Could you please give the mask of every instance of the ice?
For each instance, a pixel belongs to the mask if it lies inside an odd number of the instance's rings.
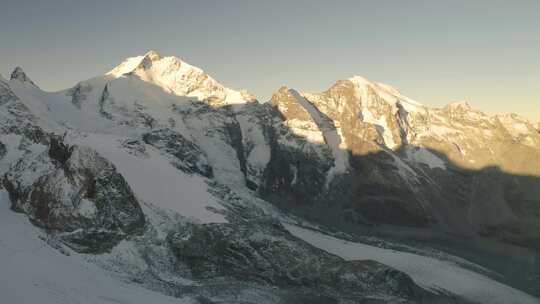
[[[0,302],[5,303],[24,303],[69,304],[75,303],[86,304],[110,304],[127,303],[136,304],[159,303],[181,304],[196,303],[192,300],[169,297],[142,287],[124,282],[119,278],[97,266],[87,262],[79,255],[66,256],[51,247],[44,241],[40,239],[41,234],[38,229],[31,225],[24,215],[15,213],[9,209],[9,199],[6,191],[0,189]]]
[[[349,163],[348,153],[347,152],[342,145],[342,139],[338,131],[333,122],[329,118],[325,118],[314,105],[295,90],[290,90],[291,93],[298,102],[310,115],[322,132],[325,142],[331,149],[334,160],[334,166],[329,171],[327,179],[327,182],[331,181],[334,175],[337,174],[343,173],[347,170]]]
[[[165,157],[151,147],[147,145],[148,158],[141,158],[128,153],[119,147],[121,139],[108,135],[92,135],[73,140],[74,142],[91,147],[113,163],[129,184],[137,197],[160,208],[173,211],[187,217],[203,223],[214,222],[226,222],[223,215],[212,212],[207,207],[219,209],[223,208],[209,192],[207,186],[202,177],[195,175],[189,175],[173,167]]]
[[[525,293],[493,280],[483,275],[461,267],[457,264],[449,261],[444,261],[421,255],[380,248],[359,243],[350,242],[329,236],[315,231],[302,228],[289,224],[285,224],[286,229],[294,235],[314,246],[348,260],[374,260],[395,268],[408,274],[418,284],[426,288],[431,288],[435,290],[443,289],[464,297],[470,300],[482,303],[499,304],[539,304],[539,300]]]

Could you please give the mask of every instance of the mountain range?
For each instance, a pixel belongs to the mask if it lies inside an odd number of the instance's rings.
[[[429,107],[401,94],[396,88],[358,76],[338,81],[322,93],[309,93],[286,87],[279,88],[269,101],[262,102],[246,91],[227,88],[202,70],[176,57],[152,52],[129,58],[102,76],[78,82],[74,87],[53,93],[40,89],[20,67],[15,69],[8,80],[0,76],[0,257],[2,268],[0,295],[8,303],[332,303],[540,303],[540,125],[514,114],[488,115],[471,107],[467,102],[455,102],[441,108]]]

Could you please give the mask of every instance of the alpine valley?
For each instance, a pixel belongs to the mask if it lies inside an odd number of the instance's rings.
[[[340,80],[321,93],[309,93],[282,86],[269,101],[261,102],[248,92],[225,87],[202,70],[179,59],[151,51],[141,56],[131,57],[104,75],[78,82],[74,87],[58,92],[45,92],[18,67],[8,80],[0,76],[0,295],[2,303],[197,303],[201,304],[222,303],[540,303],[540,126],[514,114],[490,116],[474,109],[465,102],[456,102],[441,108],[428,107],[406,97],[393,87],[358,76]]]

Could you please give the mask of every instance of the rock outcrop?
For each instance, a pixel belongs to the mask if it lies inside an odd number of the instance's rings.
[[[89,148],[76,146],[69,146],[62,142],[62,138],[57,136],[49,136],[49,147],[37,147],[28,153],[10,168],[3,178],[3,184],[9,195],[14,211],[25,213],[34,224],[45,229],[51,233],[56,234],[69,246],[79,252],[99,253],[109,250],[127,236],[139,233],[144,229],[145,220],[141,208],[130,187],[111,163]]]
[[[8,192],[12,210],[25,214],[51,244],[67,252],[66,246],[108,269],[112,269],[149,288],[177,297],[190,296],[199,302],[274,303],[464,303],[459,297],[419,287],[407,274],[373,261],[347,261],[314,247],[289,233],[279,221],[303,223],[328,233],[332,231],[352,239],[372,233],[401,237],[403,231],[424,242],[424,236],[433,233],[445,241],[450,234],[462,237],[487,237],[537,250],[540,245],[540,128],[515,115],[488,116],[459,101],[443,108],[430,108],[413,101],[389,86],[358,77],[339,81],[321,94],[302,93],[283,86],[268,103],[259,103],[248,92],[229,89],[202,71],[177,58],[162,56],[153,51],[128,59],[106,75],[80,82],[68,91],[50,93],[39,90],[19,68],[8,82],[0,78],[0,169],[2,188]]]

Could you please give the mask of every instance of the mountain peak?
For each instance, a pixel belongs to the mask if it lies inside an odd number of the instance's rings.
[[[213,100],[212,103],[217,103],[233,104],[244,103],[255,98],[244,92],[244,93],[227,88],[218,82],[199,68],[191,65],[177,57],[173,56],[163,56],[152,49],[143,55],[128,58],[119,65],[106,74],[118,78],[126,75],[135,76],[144,81],[160,87],[165,91],[178,96],[186,96],[195,97],[201,100]]]
[[[373,92],[379,96],[383,100],[392,105],[396,105],[398,103],[405,108],[408,112],[423,111],[425,106],[418,102],[412,99],[405,96],[398,90],[390,85],[378,82],[372,81],[365,77],[356,75],[348,79],[354,86],[357,91],[359,95],[369,94],[369,92]]]
[[[374,83],[365,77],[358,75],[354,75],[353,77],[349,78],[350,81],[356,84],[369,84]]]
[[[136,56],[127,58],[121,63],[106,74],[116,77],[120,77],[126,74],[133,72],[138,69],[147,69],[151,67],[153,63],[161,60],[165,57],[162,56],[154,50],[150,50],[143,55]]]
[[[144,55],[143,55],[139,65],[135,68],[148,69],[156,62],[158,62],[164,58],[154,50],[150,50]],[[179,61],[179,59],[175,57],[169,57],[175,59],[175,61]]]
[[[152,60],[152,61],[159,60],[163,57],[162,56],[154,50],[150,50],[143,56],[146,58],[148,58]]]
[[[284,85],[282,86],[278,89],[277,93],[286,93],[290,92],[291,88],[290,88],[287,86]]]
[[[10,80],[16,80],[21,82],[22,83],[27,83],[37,87],[37,86],[26,74],[21,67],[16,67],[12,73],[11,72]]]
[[[378,91],[383,91],[390,94],[395,95],[401,95],[401,93],[395,88],[387,84],[382,83],[373,81],[365,77],[357,75],[354,76],[348,79],[350,81],[358,87],[360,88],[365,87],[370,87],[375,90]]]
[[[468,102],[463,100],[462,101],[458,101],[452,102],[447,105],[447,108],[456,109],[471,110],[472,108]]]
[[[135,72],[138,70],[150,70],[154,65],[158,65],[157,69],[170,72],[178,70],[182,66],[183,69],[192,69],[203,73],[203,71],[186,63],[179,58],[174,56],[163,56],[154,50],[150,50],[143,55],[129,57],[120,64],[107,73],[107,75],[111,75],[115,77],[119,77],[129,73]]]

